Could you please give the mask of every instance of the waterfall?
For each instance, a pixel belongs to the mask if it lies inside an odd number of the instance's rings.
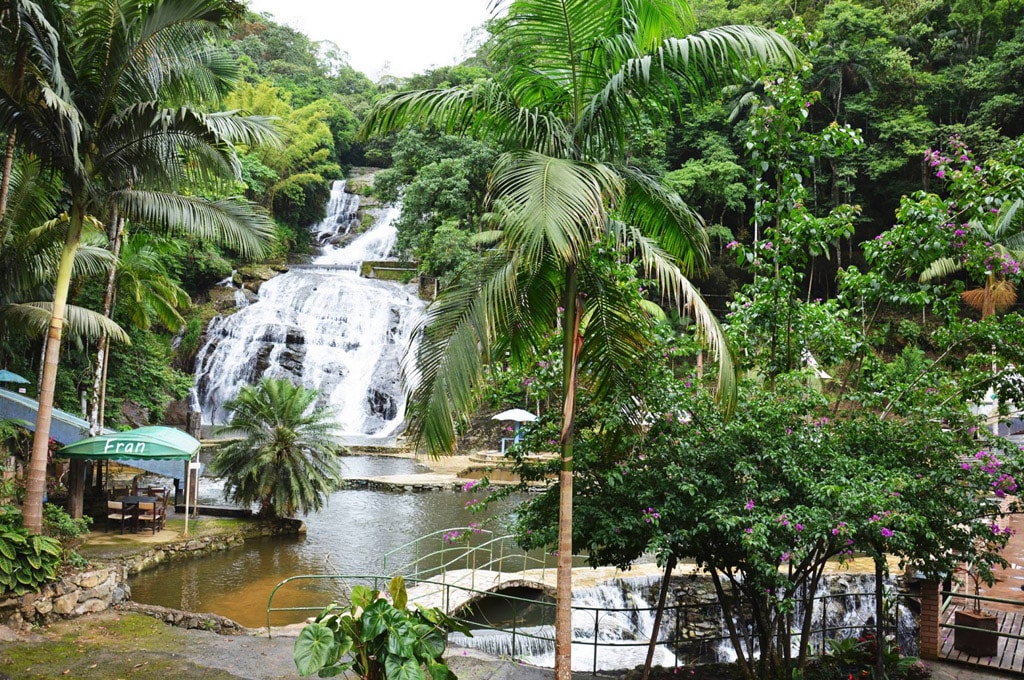
[[[826,648],[825,639],[842,639],[874,633],[875,617],[875,575],[867,573],[827,574],[815,594],[809,645],[812,655],[821,653]],[[903,654],[909,656],[917,655],[917,616],[900,600],[896,613],[897,623],[896,637]],[[734,662],[738,656],[728,638],[728,629],[723,620],[720,631],[721,641],[715,647],[717,661]],[[794,655],[798,653],[801,640],[798,627],[806,608],[799,600],[793,612],[795,630],[791,640],[791,650]],[[756,643],[749,622],[736,620],[737,630],[747,633],[745,641]],[[883,586],[885,600],[896,599],[896,583],[887,579]],[[753,657],[760,654],[755,643]],[[744,650],[749,657],[750,649],[746,644]]]
[[[255,383],[263,376],[289,379],[321,392],[321,403],[335,410],[343,440],[353,443],[367,439],[378,441],[396,433],[403,421],[404,403],[401,375],[401,364],[411,331],[424,306],[413,286],[359,277],[359,262],[386,259],[397,237],[393,223],[401,211],[397,206],[375,211],[374,226],[343,247],[335,245],[349,236],[354,225],[360,224],[356,214],[360,197],[346,193],[344,180],[333,183],[327,217],[310,230],[324,247],[310,266],[296,267],[262,284],[257,299],[228,316],[215,318],[208,327],[206,343],[196,355],[196,378],[205,425],[226,423],[225,402],[235,396],[243,385]]]
[[[620,579],[591,587],[574,589],[572,598],[573,650],[573,671],[629,669],[644,664],[648,643],[654,632],[655,607],[647,598],[659,592],[661,577]],[[874,617],[874,574],[833,574],[826,577],[816,596],[828,598],[816,603],[811,645],[812,655],[820,653],[824,644],[822,628],[830,631],[829,638],[857,636],[870,631]],[[693,611],[704,609],[709,619],[687,615],[688,621],[677,629],[676,619],[683,615],[668,607],[658,638],[665,641],[677,635],[676,652],[667,644],[657,646],[653,664],[669,667],[691,663],[734,662],[736,658],[720,606],[693,605]],[[473,629],[471,638],[457,633],[449,634],[449,643],[454,646],[481,650],[491,655],[511,657],[532,665],[552,668],[554,664],[554,627],[548,624],[516,627],[515,636],[504,622],[505,630]],[[917,655],[917,618],[913,611],[901,603],[898,610],[897,641],[904,655]],[[749,633],[749,622],[737,621],[738,630]],[[794,635],[793,652],[798,652],[799,639]],[[793,619],[800,620],[802,608],[798,606]],[[894,585],[886,584],[889,597],[893,595]]]
[[[618,670],[642,665],[646,658],[648,642],[653,632],[655,608],[645,598],[652,584],[661,581],[657,576],[617,580],[591,587],[573,589],[572,601],[573,648],[572,653],[573,670],[581,671],[598,670]],[[473,630],[471,638],[457,633],[449,634],[449,642],[452,646],[479,649],[495,656],[510,656],[529,664],[542,667],[554,667],[554,628],[550,624],[518,628],[513,647],[513,638],[511,632],[490,630]],[[664,645],[656,647],[654,665],[675,666],[675,655]],[[594,647],[595,639],[601,646]]]

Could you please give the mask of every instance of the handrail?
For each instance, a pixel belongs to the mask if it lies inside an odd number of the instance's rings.
[[[511,627],[496,626],[480,622],[469,622],[464,618],[456,616],[462,623],[468,623],[478,630],[504,631],[511,634],[512,656],[516,658],[516,639],[534,639],[554,643],[553,630],[551,636],[532,629],[551,624],[520,626],[516,605],[520,603],[549,610],[555,606],[553,602],[529,599],[512,595],[481,590],[456,584],[439,582],[415,577],[408,577],[407,584],[429,583],[441,587],[444,593],[442,606],[447,608],[453,589],[482,597],[488,596],[500,598],[512,604],[512,614]],[[656,611],[656,606],[639,607],[633,606],[617,608],[571,605],[572,612],[593,612],[595,637],[591,640],[573,640],[574,645],[594,645],[593,672],[597,672],[598,648],[646,647],[650,641],[641,639],[629,640],[602,641],[598,634],[601,617],[619,612],[639,613]],[[271,615],[275,612],[306,611],[322,611],[325,607],[273,607],[273,600],[280,588],[297,581],[331,579],[335,580],[372,581],[375,589],[381,589],[379,581],[387,581],[390,577],[381,575],[303,575],[291,577],[280,582],[272,591],[267,605],[267,637],[272,637]],[[666,626],[657,631],[653,631],[658,645],[664,645],[680,639],[679,623],[688,618],[685,612],[717,606],[716,603],[688,603],[667,606],[665,611],[675,611],[675,633]],[[827,634],[851,630],[858,631],[863,629],[863,625],[845,626],[823,626],[813,633],[822,636],[822,653]],[[717,636],[702,636],[699,641],[701,645],[716,643],[730,639],[727,633]],[[811,599],[815,602],[845,597],[847,595],[822,595]],[[676,665],[680,663],[679,653],[675,653]],[[667,637],[662,637],[663,631]]]
[[[526,571],[531,568],[541,568],[543,578],[548,568],[547,557],[540,558],[518,549],[506,552],[506,544],[514,544],[514,538],[510,535],[495,536],[492,531],[475,527],[456,527],[437,531],[420,537],[386,553],[383,560],[383,570],[385,574],[419,577],[429,574],[442,574],[453,568],[463,568],[514,573]],[[394,555],[410,550],[414,550],[414,559],[397,567],[389,568],[388,563]],[[462,537],[491,536],[487,541],[474,545],[453,545],[452,536]],[[425,554],[420,555],[420,546],[440,539],[442,547]],[[445,562],[445,556],[453,550],[458,554]],[[513,560],[519,565],[513,569],[506,569]],[[425,566],[439,560],[440,564]]]

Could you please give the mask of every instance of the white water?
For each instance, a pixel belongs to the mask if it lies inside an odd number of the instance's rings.
[[[645,599],[644,594],[654,582],[660,582],[660,577],[623,579],[587,588],[574,588],[572,596],[573,645],[572,654],[573,671],[624,669],[642,665],[646,658],[648,644],[654,628],[654,608]],[[474,630],[471,638],[455,633],[449,635],[449,643],[454,646],[479,649],[495,656],[511,656],[528,664],[543,667],[554,667],[554,627],[549,625],[519,628],[514,650],[511,634],[503,631]],[[676,665],[675,655],[666,646],[657,646],[653,664],[669,667]],[[595,639],[600,646],[594,647]]]
[[[574,588],[573,593],[573,670],[578,671],[627,669],[642,665],[646,659],[647,644],[654,632],[654,607],[645,600],[645,593],[657,592],[661,579],[656,577],[622,579],[587,588]],[[812,654],[821,653],[823,642],[822,626],[830,630],[829,638],[842,638],[861,635],[874,623],[874,576],[870,574],[829,575],[816,597],[829,597],[816,605],[811,643]],[[511,657],[535,666],[554,667],[554,627],[550,625],[517,628],[514,644],[511,632],[504,630],[473,630],[473,638],[451,633],[448,641],[454,646],[477,649],[493,655]],[[916,617],[908,608],[900,606],[897,639],[906,655],[916,655]],[[708,659],[701,655],[700,662],[734,662],[737,655],[728,639],[728,630],[723,619],[710,647],[714,652]],[[679,660],[668,645],[658,645],[652,664],[670,667],[687,663],[693,650],[682,651]],[[665,620],[658,638],[667,640],[674,634],[671,623]],[[681,643],[684,647],[700,646],[699,639],[684,634]],[[747,622],[736,621],[738,630],[747,632]],[[793,653],[798,653],[799,636],[793,636]],[[892,584],[886,584],[890,597],[894,594]],[[801,614],[799,606],[794,618],[798,620]],[[594,647],[595,637],[600,646]]]
[[[223,424],[228,419],[222,405],[237,394],[243,385],[256,383],[263,376],[289,379],[321,392],[321,402],[335,410],[344,440],[386,439],[397,431],[403,422],[404,400],[401,376],[401,364],[412,329],[424,306],[413,286],[362,278],[357,271],[360,261],[387,259],[397,235],[393,222],[401,211],[394,207],[377,211],[374,225],[344,248],[331,245],[357,224],[358,197],[344,192],[344,181],[335,181],[325,220],[312,228],[317,240],[325,244],[312,266],[297,267],[262,284],[256,302],[239,308],[233,315],[215,319],[207,330],[207,341],[197,354],[196,373],[204,425]]]

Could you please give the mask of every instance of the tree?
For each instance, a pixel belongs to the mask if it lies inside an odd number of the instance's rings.
[[[7,116],[17,116],[17,109],[26,106],[49,106],[59,110],[68,93],[62,73],[58,53],[58,34],[46,12],[56,9],[51,3],[36,3],[29,0],[5,0],[0,6],[0,128],[7,132],[2,171],[0,175],[0,245],[5,240],[6,230],[3,226],[16,147],[17,131],[4,121]]]
[[[229,199],[212,200],[174,192],[191,180],[238,174],[233,143],[255,144],[275,138],[267,121],[226,113],[203,113],[203,108],[223,96],[235,77],[233,64],[207,36],[230,16],[230,4],[221,0],[198,0],[190,5],[165,1],[116,3],[99,0],[79,3],[64,13],[60,47],[72,96],[69,115],[53,107],[17,108],[16,103],[3,111],[3,121],[16,131],[23,150],[38,155],[45,167],[59,173],[67,187],[68,225],[54,289],[35,434],[26,488],[25,521],[29,530],[40,531],[47,451],[60,346],[72,267],[86,223],[132,219],[152,229],[179,230],[221,239],[244,254],[258,253],[272,236],[272,222],[247,203]]]
[[[917,214],[945,233],[947,253],[936,259],[920,274],[919,281],[926,283],[965,270],[972,281],[983,280],[981,287],[963,291],[960,299],[981,314],[982,319],[1011,308],[1017,299],[1013,278],[1019,275],[1024,257],[1024,213],[1019,211],[1024,203],[1024,169],[1020,166],[1024,151],[1024,137],[1015,141],[997,157],[976,165],[972,151],[957,137],[950,140],[950,156],[936,149],[927,154],[937,177],[948,182],[948,198],[937,203],[925,193],[916,197],[921,206],[930,202],[936,208],[946,207],[946,214],[922,212]]]
[[[315,390],[308,390],[285,379],[264,378],[254,386],[244,386],[237,396],[226,403],[225,408],[231,415],[225,431],[241,434],[242,438],[227,445],[216,453],[211,463],[212,473],[226,478],[225,494],[237,503],[247,506],[258,502],[261,518],[292,517],[298,512],[306,514],[320,509],[342,480],[334,436],[338,428],[333,415],[326,407],[313,407],[320,394]]]
[[[434,454],[451,451],[455,440],[455,419],[473,411],[486,361],[507,351],[512,362],[526,361],[545,334],[558,325],[563,339],[559,485],[561,497],[556,626],[556,677],[563,680],[571,674],[571,597],[573,440],[577,390],[581,382],[598,392],[626,377],[625,370],[643,343],[644,312],[621,304],[632,299],[606,280],[603,268],[618,255],[593,259],[596,250],[635,250],[665,296],[687,303],[704,338],[718,354],[721,394],[728,410],[733,396],[731,356],[715,320],[684,273],[703,266],[707,244],[695,214],[652,179],[628,164],[630,130],[650,115],[661,121],[666,103],[680,104],[684,90],[699,99],[755,64],[783,57],[796,62],[795,49],[777,34],[750,27],[722,27],[696,33],[690,6],[676,1],[636,0],[600,4],[578,0],[523,0],[503,4],[508,12],[494,23],[494,60],[502,66],[496,77],[464,87],[396,93],[381,100],[366,118],[365,134],[383,134],[412,124],[432,124],[445,133],[473,135],[502,152],[490,175],[495,245],[487,254],[481,277],[465,274],[442,294],[426,314],[418,356],[418,381],[407,410],[412,429]]]

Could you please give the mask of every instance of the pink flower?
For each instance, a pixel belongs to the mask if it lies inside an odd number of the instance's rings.
[[[749,500],[748,500],[744,507],[745,507],[745,509],[749,511],[753,509],[755,505],[754,501],[751,499]]]

